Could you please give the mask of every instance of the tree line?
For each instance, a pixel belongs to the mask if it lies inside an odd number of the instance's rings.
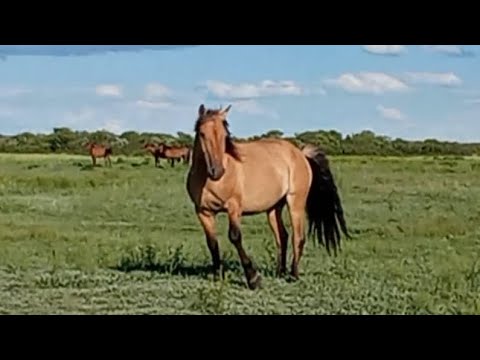
[[[391,156],[444,155],[454,155],[463,156],[480,155],[480,143],[466,143],[441,141],[434,139],[428,139],[421,141],[410,141],[398,138],[394,139],[376,134],[370,131],[364,131],[356,134],[343,136],[340,132],[320,130],[298,133],[291,137],[286,137],[281,130],[273,130],[264,134],[247,138],[235,138],[235,141],[241,142],[263,138],[283,138],[292,142],[299,146],[307,143],[319,146],[331,155],[368,155]],[[109,144],[113,147],[114,155],[140,156],[146,154],[142,146],[147,142],[161,142],[171,145],[193,145],[193,136],[179,131],[176,135],[157,133],[140,133],[133,131],[128,131],[118,135],[105,131],[88,132],[84,131],[77,131],[67,128],[54,128],[52,133],[46,134],[35,134],[27,132],[11,136],[0,135],[0,153],[48,153],[87,154],[86,143],[92,141]]]

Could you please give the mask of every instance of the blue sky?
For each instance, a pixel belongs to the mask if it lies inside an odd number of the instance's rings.
[[[122,46],[84,45],[44,46],[0,45],[0,133],[11,134],[27,131],[36,132],[51,132],[53,127],[64,126],[80,130],[106,129],[118,133],[129,130],[175,133],[180,130],[191,134],[199,105],[203,103],[210,107],[233,105],[229,121],[234,135],[247,136],[278,128],[287,134],[318,129],[334,129],[349,134],[368,129],[387,136],[414,139],[433,138],[462,141],[480,141],[480,47],[455,45],[304,45],[250,45],[186,46],[182,45]]]

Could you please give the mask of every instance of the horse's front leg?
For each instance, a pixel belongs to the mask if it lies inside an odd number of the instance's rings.
[[[247,280],[248,286],[251,290],[255,290],[261,286],[261,277],[251,259],[247,254],[242,244],[241,219],[241,210],[235,201],[228,204],[228,209],[227,209],[229,221],[229,239],[237,250]]]
[[[224,270],[221,262],[219,246],[217,237],[216,232],[215,220],[215,216],[213,213],[205,211],[197,211],[197,215],[202,226],[206,237],[207,244],[211,254],[212,259],[214,276],[214,280],[217,281],[219,277],[224,278]]]

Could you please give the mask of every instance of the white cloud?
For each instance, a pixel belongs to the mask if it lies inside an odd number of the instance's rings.
[[[116,119],[108,119],[101,128],[107,131],[118,135],[124,132],[124,128],[123,127],[122,122]]]
[[[406,116],[398,109],[385,107],[381,105],[378,105],[376,109],[380,114],[380,115],[386,119],[395,120],[405,120]]]
[[[255,100],[240,100],[232,103],[232,110],[237,111],[243,113],[254,115],[263,115],[268,116],[274,118],[279,118],[277,113],[262,106]]]
[[[96,90],[96,94],[99,96],[120,97],[122,96],[123,91],[122,87],[118,85],[108,84],[104,84],[102,85],[98,85],[95,90]]]
[[[150,83],[152,84],[148,84],[145,88],[145,95],[148,100],[151,100],[157,98],[164,98],[170,96],[172,92],[169,88],[164,85],[157,83]]]
[[[376,72],[361,72],[356,74],[350,73],[346,73],[339,76],[338,78],[326,80],[325,83],[339,87],[348,92],[355,93],[361,93],[382,94],[388,92],[402,92],[408,90],[409,88],[404,82],[397,78],[384,73]]]
[[[70,111],[66,113],[62,122],[62,126],[67,126],[88,131],[105,130],[117,134],[121,134],[124,128],[121,121],[114,118],[108,118],[108,111],[102,111],[104,109],[99,109],[100,111],[96,111],[90,108],[84,108],[76,111]],[[105,118],[109,119],[107,120],[102,123]]]
[[[77,111],[69,111],[64,114],[63,118],[66,125],[81,125],[88,122],[93,120],[95,116],[95,112],[93,109],[89,108],[84,108]]]
[[[368,52],[373,54],[380,55],[399,55],[405,52],[406,52],[406,47],[403,45],[363,45],[363,49]]]
[[[466,56],[473,55],[473,53],[466,50],[462,47],[458,45],[424,45],[423,48],[430,51],[445,54],[451,56]]]
[[[470,104],[480,104],[480,98],[476,98],[478,99],[468,99],[464,100],[465,103]]]
[[[135,102],[136,106],[143,108],[150,109],[165,109],[171,107],[172,103],[165,101],[151,101],[143,100],[139,100]]]
[[[409,80],[410,81],[416,83],[423,83],[432,85],[436,85],[449,87],[458,86],[462,84],[462,80],[458,76],[451,72],[445,73],[423,72],[411,72],[406,74]]]
[[[318,88],[314,88],[309,91],[310,94],[319,95],[327,95],[327,91],[322,87],[316,87]],[[305,91],[305,95],[307,93],[306,89]]]
[[[171,108],[174,105],[170,99],[172,92],[167,86],[157,83],[151,83],[145,86],[145,95],[144,99],[140,99],[135,101],[134,105],[139,108],[154,110]]]
[[[271,96],[290,95],[300,95],[303,93],[303,89],[293,81],[279,81],[265,80],[257,84],[251,83],[244,83],[235,85],[219,81],[208,80],[206,83],[207,90],[217,97],[224,99],[247,99]]]
[[[452,90],[451,88],[451,93],[459,95],[466,96],[476,97],[480,96],[480,90],[473,89],[457,88],[453,88]]]
[[[3,86],[5,87],[0,87],[0,97],[13,97],[31,93],[34,92],[30,89],[26,88],[13,86],[14,87],[7,87]]]

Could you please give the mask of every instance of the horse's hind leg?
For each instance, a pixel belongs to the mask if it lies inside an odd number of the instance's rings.
[[[92,160],[92,164],[94,168],[96,165],[96,160],[95,156],[91,156]]]
[[[213,214],[205,212],[198,211],[197,214],[199,221],[203,228],[206,237],[207,245],[210,251],[212,258],[214,274],[214,279],[217,280],[221,276],[223,279],[223,271],[220,256],[219,246],[216,234],[215,223],[215,218]]]
[[[293,246],[293,257],[291,270],[291,274],[294,279],[299,279],[299,271],[298,269],[301,257],[302,257],[305,240],[305,224],[304,211],[306,203],[306,193],[304,197],[299,191],[293,195],[288,195],[287,200],[293,232],[292,242]]]
[[[285,203],[281,203],[267,213],[270,227],[274,235],[277,247],[277,276],[280,277],[284,276],[286,273],[287,249],[288,247],[288,233],[284,225],[282,218],[282,211],[284,207]]]
[[[231,202],[228,206],[229,230],[228,235],[231,242],[235,247],[238,253],[247,280],[248,286],[251,290],[257,289],[261,284],[261,277],[255,267],[252,261],[245,251],[242,244],[242,237],[240,221],[241,211],[239,207],[236,203]]]

